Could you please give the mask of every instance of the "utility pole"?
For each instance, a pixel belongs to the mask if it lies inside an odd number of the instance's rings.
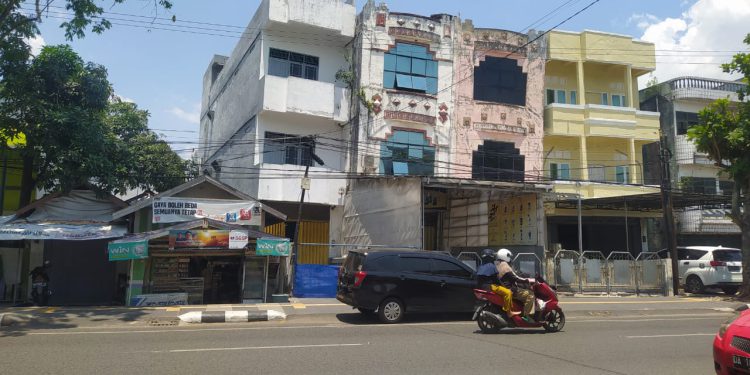
[[[302,210],[305,197],[306,191],[310,189],[309,169],[311,164],[315,162],[322,166],[324,165],[324,161],[313,152],[315,142],[313,138],[307,137],[301,139],[306,155],[307,155],[304,175],[301,181],[301,198],[298,206],[297,223],[295,226],[294,241],[294,245],[291,257],[291,269],[290,294],[292,294],[294,287],[294,277],[296,270],[296,260],[299,253],[299,248],[300,244],[299,237],[300,228],[302,223]]]
[[[664,232],[667,242],[667,247],[669,251],[671,260],[673,292],[675,296],[679,294],[679,275],[675,227],[672,198],[672,190],[670,172],[670,165],[672,154],[668,148],[666,136],[662,135],[660,139],[661,182],[660,186],[661,192],[664,224]]]

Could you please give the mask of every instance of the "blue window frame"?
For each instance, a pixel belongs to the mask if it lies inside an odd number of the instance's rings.
[[[437,94],[438,85],[437,81],[438,67],[437,63],[432,55],[428,52],[427,47],[405,43],[397,43],[384,57],[384,73],[383,77],[384,81],[383,86],[388,89],[399,89],[430,94]]]
[[[380,172],[385,175],[395,175],[430,176],[434,175],[435,147],[430,145],[422,132],[400,130],[396,130],[381,146],[380,165]]]

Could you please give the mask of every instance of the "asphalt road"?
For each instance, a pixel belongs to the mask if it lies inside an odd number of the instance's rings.
[[[728,316],[723,312],[685,313],[680,313],[603,317],[570,317],[563,332],[546,334],[541,330],[509,330],[497,335],[479,334],[475,323],[451,317],[413,317],[405,324],[385,326],[355,313],[295,316],[284,322],[274,322],[166,327],[40,329],[28,331],[0,331],[0,362],[3,374],[122,374],[147,373],[170,374],[417,374],[548,374],[713,374],[711,343],[719,325]]]

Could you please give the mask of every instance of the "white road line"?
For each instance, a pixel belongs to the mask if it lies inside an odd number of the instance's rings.
[[[257,350],[278,349],[312,348],[344,347],[362,346],[366,344],[357,343],[352,344],[329,344],[307,345],[272,346],[239,347],[215,348],[182,349],[167,350],[159,351],[152,351],[149,353],[177,353],[200,352],[223,351]]]
[[[715,333],[697,333],[693,334],[672,334],[660,335],[638,336],[624,336],[629,339],[654,338],[664,338],[679,337],[702,336],[714,336],[717,334]]]
[[[336,329],[349,328],[395,328],[413,326],[438,326],[461,325],[475,325],[476,323],[472,321],[459,321],[457,322],[432,322],[420,323],[382,324],[377,323],[362,325],[339,324],[292,326],[250,327],[240,327],[236,326],[224,328],[200,328],[176,329],[166,328],[155,330],[124,330],[92,331],[76,332],[78,331],[31,332],[27,335],[81,335],[104,334],[169,333],[199,332],[214,331],[243,331],[264,330],[287,329],[319,329],[332,328]],[[587,319],[589,318],[568,319],[567,323],[592,323],[609,322],[613,323],[622,322],[626,323],[639,322],[672,321],[714,320],[720,316],[724,316],[727,314],[708,314],[708,316],[692,316],[684,318],[678,317],[668,317],[651,319],[647,318],[630,317],[634,319],[619,319],[615,318],[607,319]],[[681,314],[684,316],[690,316],[686,314]]]

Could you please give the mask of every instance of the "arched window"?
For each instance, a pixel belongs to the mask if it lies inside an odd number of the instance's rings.
[[[435,147],[430,145],[429,140],[425,138],[424,133],[415,131],[395,130],[388,140],[381,144],[381,153],[380,172],[385,175],[399,175],[430,176],[434,175]]]
[[[437,94],[437,83],[438,65],[433,56],[428,52],[427,47],[418,45],[403,43],[396,43],[395,47],[385,54],[384,67],[384,88],[393,89],[425,93],[434,95]]]

